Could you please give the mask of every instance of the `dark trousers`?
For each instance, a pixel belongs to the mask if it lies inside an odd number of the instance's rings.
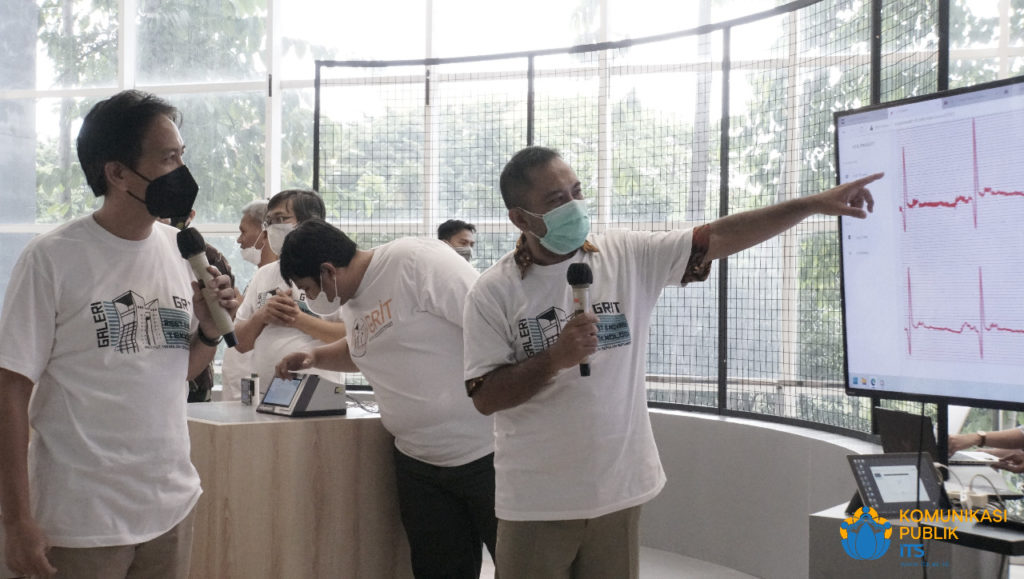
[[[395,448],[394,455],[400,513],[411,550],[413,572],[417,579],[479,579],[482,562],[482,549],[485,544],[493,559],[495,552],[497,522],[494,511],[495,478],[492,454],[458,467],[439,467],[408,457]]]

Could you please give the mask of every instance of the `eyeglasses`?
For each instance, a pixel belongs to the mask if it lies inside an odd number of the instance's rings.
[[[262,224],[264,229],[268,228],[272,225],[281,224],[296,220],[296,217],[293,215],[282,214],[278,214],[268,215]]]

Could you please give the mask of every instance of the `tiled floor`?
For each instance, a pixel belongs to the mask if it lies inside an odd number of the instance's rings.
[[[668,552],[641,547],[640,575],[642,579],[754,579],[752,576],[714,564]],[[486,552],[485,553],[481,579],[494,579],[494,566]]]
[[[725,567],[669,552],[641,547],[640,575],[642,579],[754,579],[754,577]],[[1015,557],[1009,568],[1008,579],[1024,579],[1024,557]],[[485,550],[481,579],[494,579],[494,566]]]

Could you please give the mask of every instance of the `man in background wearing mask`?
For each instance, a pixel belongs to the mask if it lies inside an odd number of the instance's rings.
[[[83,579],[111,579],[140,576],[164,579],[186,579],[189,573],[194,507],[201,493],[199,477],[190,460],[184,382],[210,364],[221,338],[208,307],[222,307],[230,314],[238,306],[229,278],[210,267],[217,304],[209,306],[176,242],[177,229],[156,222],[161,217],[183,226],[199,189],[182,160],[184,143],[178,130],[181,114],[161,98],[138,91],[124,91],[96,104],[84,118],[77,140],[79,162],[96,197],[103,197],[102,208],[32,239],[17,262],[7,290],[0,322],[0,505],[3,516],[6,564],[12,571],[32,576]]]
[[[257,199],[246,204],[242,209],[239,230],[240,234],[236,240],[241,249],[242,259],[258,268],[274,261],[278,258],[270,248],[263,225],[267,211],[268,200],[264,199]],[[250,377],[253,372],[253,351],[242,353],[235,348],[231,348],[224,351],[222,362],[222,400],[239,400],[241,396],[241,379]],[[242,297],[246,292],[247,286],[242,292]]]
[[[476,229],[474,225],[461,220],[451,219],[441,224],[438,228],[437,232],[438,238],[446,243],[450,246],[460,255],[470,262],[472,262],[473,252],[475,245],[475,235]]]
[[[638,577],[638,524],[641,505],[658,494],[665,482],[647,411],[645,368],[649,319],[663,286],[706,280],[712,261],[760,243],[816,213],[865,217],[874,203],[865,185],[881,176],[875,175],[814,195],[726,217],[691,230],[661,232],[613,231],[593,236],[579,178],[555,150],[531,146],[515,154],[501,173],[500,189],[511,222],[523,232],[514,249],[483,274],[467,298],[464,325],[466,390],[480,412],[495,416],[496,510],[499,521],[497,572],[502,579],[565,577],[594,579]],[[567,275],[571,265],[586,264],[592,272],[591,308],[577,316]],[[589,377],[578,366],[589,358]]]
[[[361,250],[340,230],[318,219],[300,224],[287,238],[281,256],[281,274],[312,297],[314,312],[341,308],[348,333],[347,338],[311,351],[286,355],[278,367],[278,376],[312,368],[362,372],[374,389],[383,425],[396,438],[394,455],[400,513],[410,545],[414,575],[418,578],[476,579],[481,571],[483,542],[494,555],[496,524],[494,512],[493,420],[478,414],[462,392],[462,313],[466,294],[479,275],[469,264],[436,240],[404,237],[368,250]]]
[[[274,376],[274,368],[283,353],[309,349],[333,342],[345,336],[345,327],[338,311],[324,317],[311,312],[304,292],[286,282],[281,276],[279,263],[274,261],[258,269],[246,290],[245,295],[236,315],[235,334],[239,353],[253,352],[252,371],[258,373],[261,392],[265,392]],[[265,238],[273,254],[279,255],[285,238],[298,224],[314,218],[325,219],[325,207],[319,195],[312,190],[292,189],[279,192],[269,200],[263,225]],[[324,373],[325,378],[337,382],[341,380],[337,373]]]
[[[268,209],[268,199],[257,199],[246,204],[242,209],[242,215],[238,228],[240,233],[236,241],[240,247],[243,260],[254,265],[258,268],[276,260],[277,256],[272,250],[266,236],[266,231],[263,227]]]

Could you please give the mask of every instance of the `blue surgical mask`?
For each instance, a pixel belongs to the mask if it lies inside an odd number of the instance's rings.
[[[524,210],[523,211],[536,217],[543,219],[548,232],[542,237],[538,237],[540,244],[553,253],[559,255],[569,254],[581,247],[585,241],[590,229],[590,222],[585,200],[573,200],[543,214],[537,214]],[[537,237],[532,231],[530,233]]]

